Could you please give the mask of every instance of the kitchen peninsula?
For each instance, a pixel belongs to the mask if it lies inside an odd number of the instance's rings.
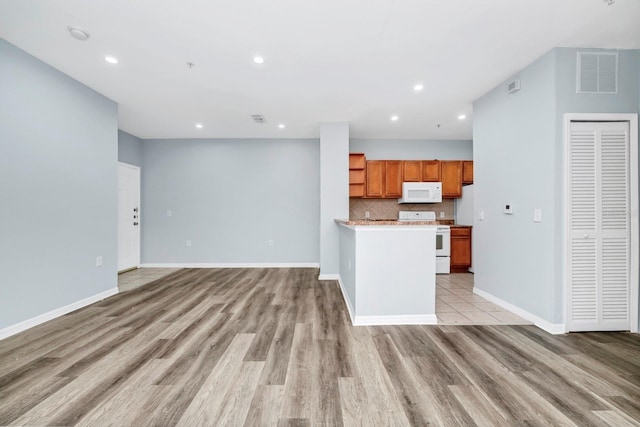
[[[401,221],[335,220],[339,226],[340,284],[353,325],[437,324],[435,312],[436,236],[437,227],[435,222],[419,221]]]

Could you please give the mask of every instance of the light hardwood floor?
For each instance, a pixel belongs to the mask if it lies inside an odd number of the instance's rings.
[[[352,327],[336,282],[317,282],[317,269],[183,269],[131,291],[120,294],[4,340],[0,342],[0,425],[166,426],[225,425],[348,425],[352,426],[423,425],[468,426],[554,425],[603,426],[640,425],[640,336],[623,333],[590,333],[551,336],[531,325],[504,326],[448,326]]]

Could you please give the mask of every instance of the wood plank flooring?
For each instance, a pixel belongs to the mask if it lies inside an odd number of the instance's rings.
[[[161,426],[295,426],[408,426],[470,426],[557,425],[602,426],[640,425],[640,336],[624,333],[588,333],[552,336],[533,326],[437,326],[351,327],[337,282],[317,282],[317,269],[183,269],[142,287],[115,296],[9,338],[0,342],[0,425]]]

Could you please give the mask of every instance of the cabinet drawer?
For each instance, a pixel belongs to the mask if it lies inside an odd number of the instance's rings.
[[[471,228],[469,227],[451,227],[450,232],[451,230],[451,237],[470,237],[471,235]]]

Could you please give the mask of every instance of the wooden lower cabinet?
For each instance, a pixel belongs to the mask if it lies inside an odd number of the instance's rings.
[[[450,264],[452,273],[468,272],[468,270],[471,265],[472,254],[471,233],[472,226],[451,226],[451,239],[450,243],[451,255]]]

